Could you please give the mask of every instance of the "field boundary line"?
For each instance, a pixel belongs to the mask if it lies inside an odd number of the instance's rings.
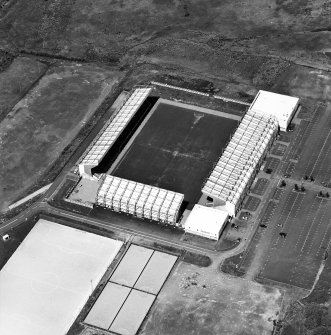
[[[32,199],[40,194],[44,193],[45,192],[51,187],[52,183],[51,183],[47,185],[34,192],[23,198],[15,202],[8,206],[8,209],[11,210]]]
[[[181,87],[168,84],[155,81],[153,81],[149,82],[153,85],[169,88],[194,94],[200,95],[208,97],[213,97],[213,98],[222,100],[226,102],[231,102],[247,106],[250,106],[251,104],[240,100],[229,98],[223,96],[210,94],[201,92],[196,90],[188,89]]]

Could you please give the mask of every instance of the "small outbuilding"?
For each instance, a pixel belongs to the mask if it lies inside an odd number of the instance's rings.
[[[228,221],[229,217],[228,212],[211,207],[207,207],[200,205],[196,204],[193,208],[185,223],[185,232],[205,237],[214,240],[218,240],[221,234],[223,229]]]

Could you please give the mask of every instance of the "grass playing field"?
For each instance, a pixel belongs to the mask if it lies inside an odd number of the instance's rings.
[[[149,118],[133,142],[127,149],[122,159],[111,173],[116,176],[182,193],[184,194],[185,200],[189,202],[189,209],[200,199],[202,184],[218,159],[237,125],[238,121],[234,119],[221,117],[216,115],[199,112],[189,108],[185,108],[160,102],[152,112]]]

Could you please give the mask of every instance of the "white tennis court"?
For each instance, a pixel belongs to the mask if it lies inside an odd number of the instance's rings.
[[[133,287],[140,275],[153,253],[153,250],[142,247],[135,245],[131,245],[129,249],[123,258],[113,274],[111,278],[111,281],[116,283],[130,287]]]
[[[154,251],[154,252],[148,263],[141,274],[134,287],[134,288],[150,293],[157,295],[163,285],[176,261],[178,257],[168,254],[162,252]]]
[[[129,248],[112,275],[109,282],[101,293],[85,320],[86,323],[123,335],[134,335],[138,330],[177,260],[177,256],[172,255],[136,245],[131,244]]]
[[[0,273],[0,335],[12,335],[16,334],[23,335],[65,335],[78,315],[87,300],[121,247],[121,242],[44,220],[39,220],[31,231],[4,267]]]
[[[114,320],[116,316],[129,294],[131,289],[125,286],[119,285],[114,283],[108,282],[98,299],[87,316],[85,320],[86,323],[105,329],[108,329]]]
[[[114,321],[109,329],[114,332],[119,334],[126,335],[135,335],[154,301],[155,297],[154,295],[139,291],[133,289],[118,314]]]

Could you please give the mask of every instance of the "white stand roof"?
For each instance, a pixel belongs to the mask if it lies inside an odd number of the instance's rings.
[[[185,232],[197,235],[216,240],[218,240],[222,230],[228,219],[228,213],[225,211],[217,209],[211,207],[207,207],[196,204],[193,208],[185,223]]]
[[[266,151],[278,128],[278,123],[275,117],[270,115],[265,115],[252,111],[248,111],[244,117],[220,158],[203,187],[201,192],[228,203],[228,208],[230,215],[235,215],[235,209],[238,205],[245,189],[251,180],[251,178],[258,164]]]
[[[85,156],[79,165],[79,169],[80,175],[87,178],[91,177],[91,169],[99,164],[102,159],[135,114],[147,97],[152,89],[148,87],[144,88],[139,88],[135,89],[122,107],[118,112],[103,128],[98,135],[97,139],[89,148]]]
[[[97,204],[104,207],[108,207],[117,212],[122,212],[144,218],[176,225],[182,203],[184,199],[184,195],[180,193],[175,192],[148,185],[109,175],[105,175],[103,182],[100,187],[97,196]]]
[[[293,115],[296,110],[299,103],[299,98],[275,93],[266,91],[260,90],[256,96],[249,109],[263,114],[264,115],[273,115],[277,120],[281,129],[282,130],[286,130],[288,125],[290,122]]]

